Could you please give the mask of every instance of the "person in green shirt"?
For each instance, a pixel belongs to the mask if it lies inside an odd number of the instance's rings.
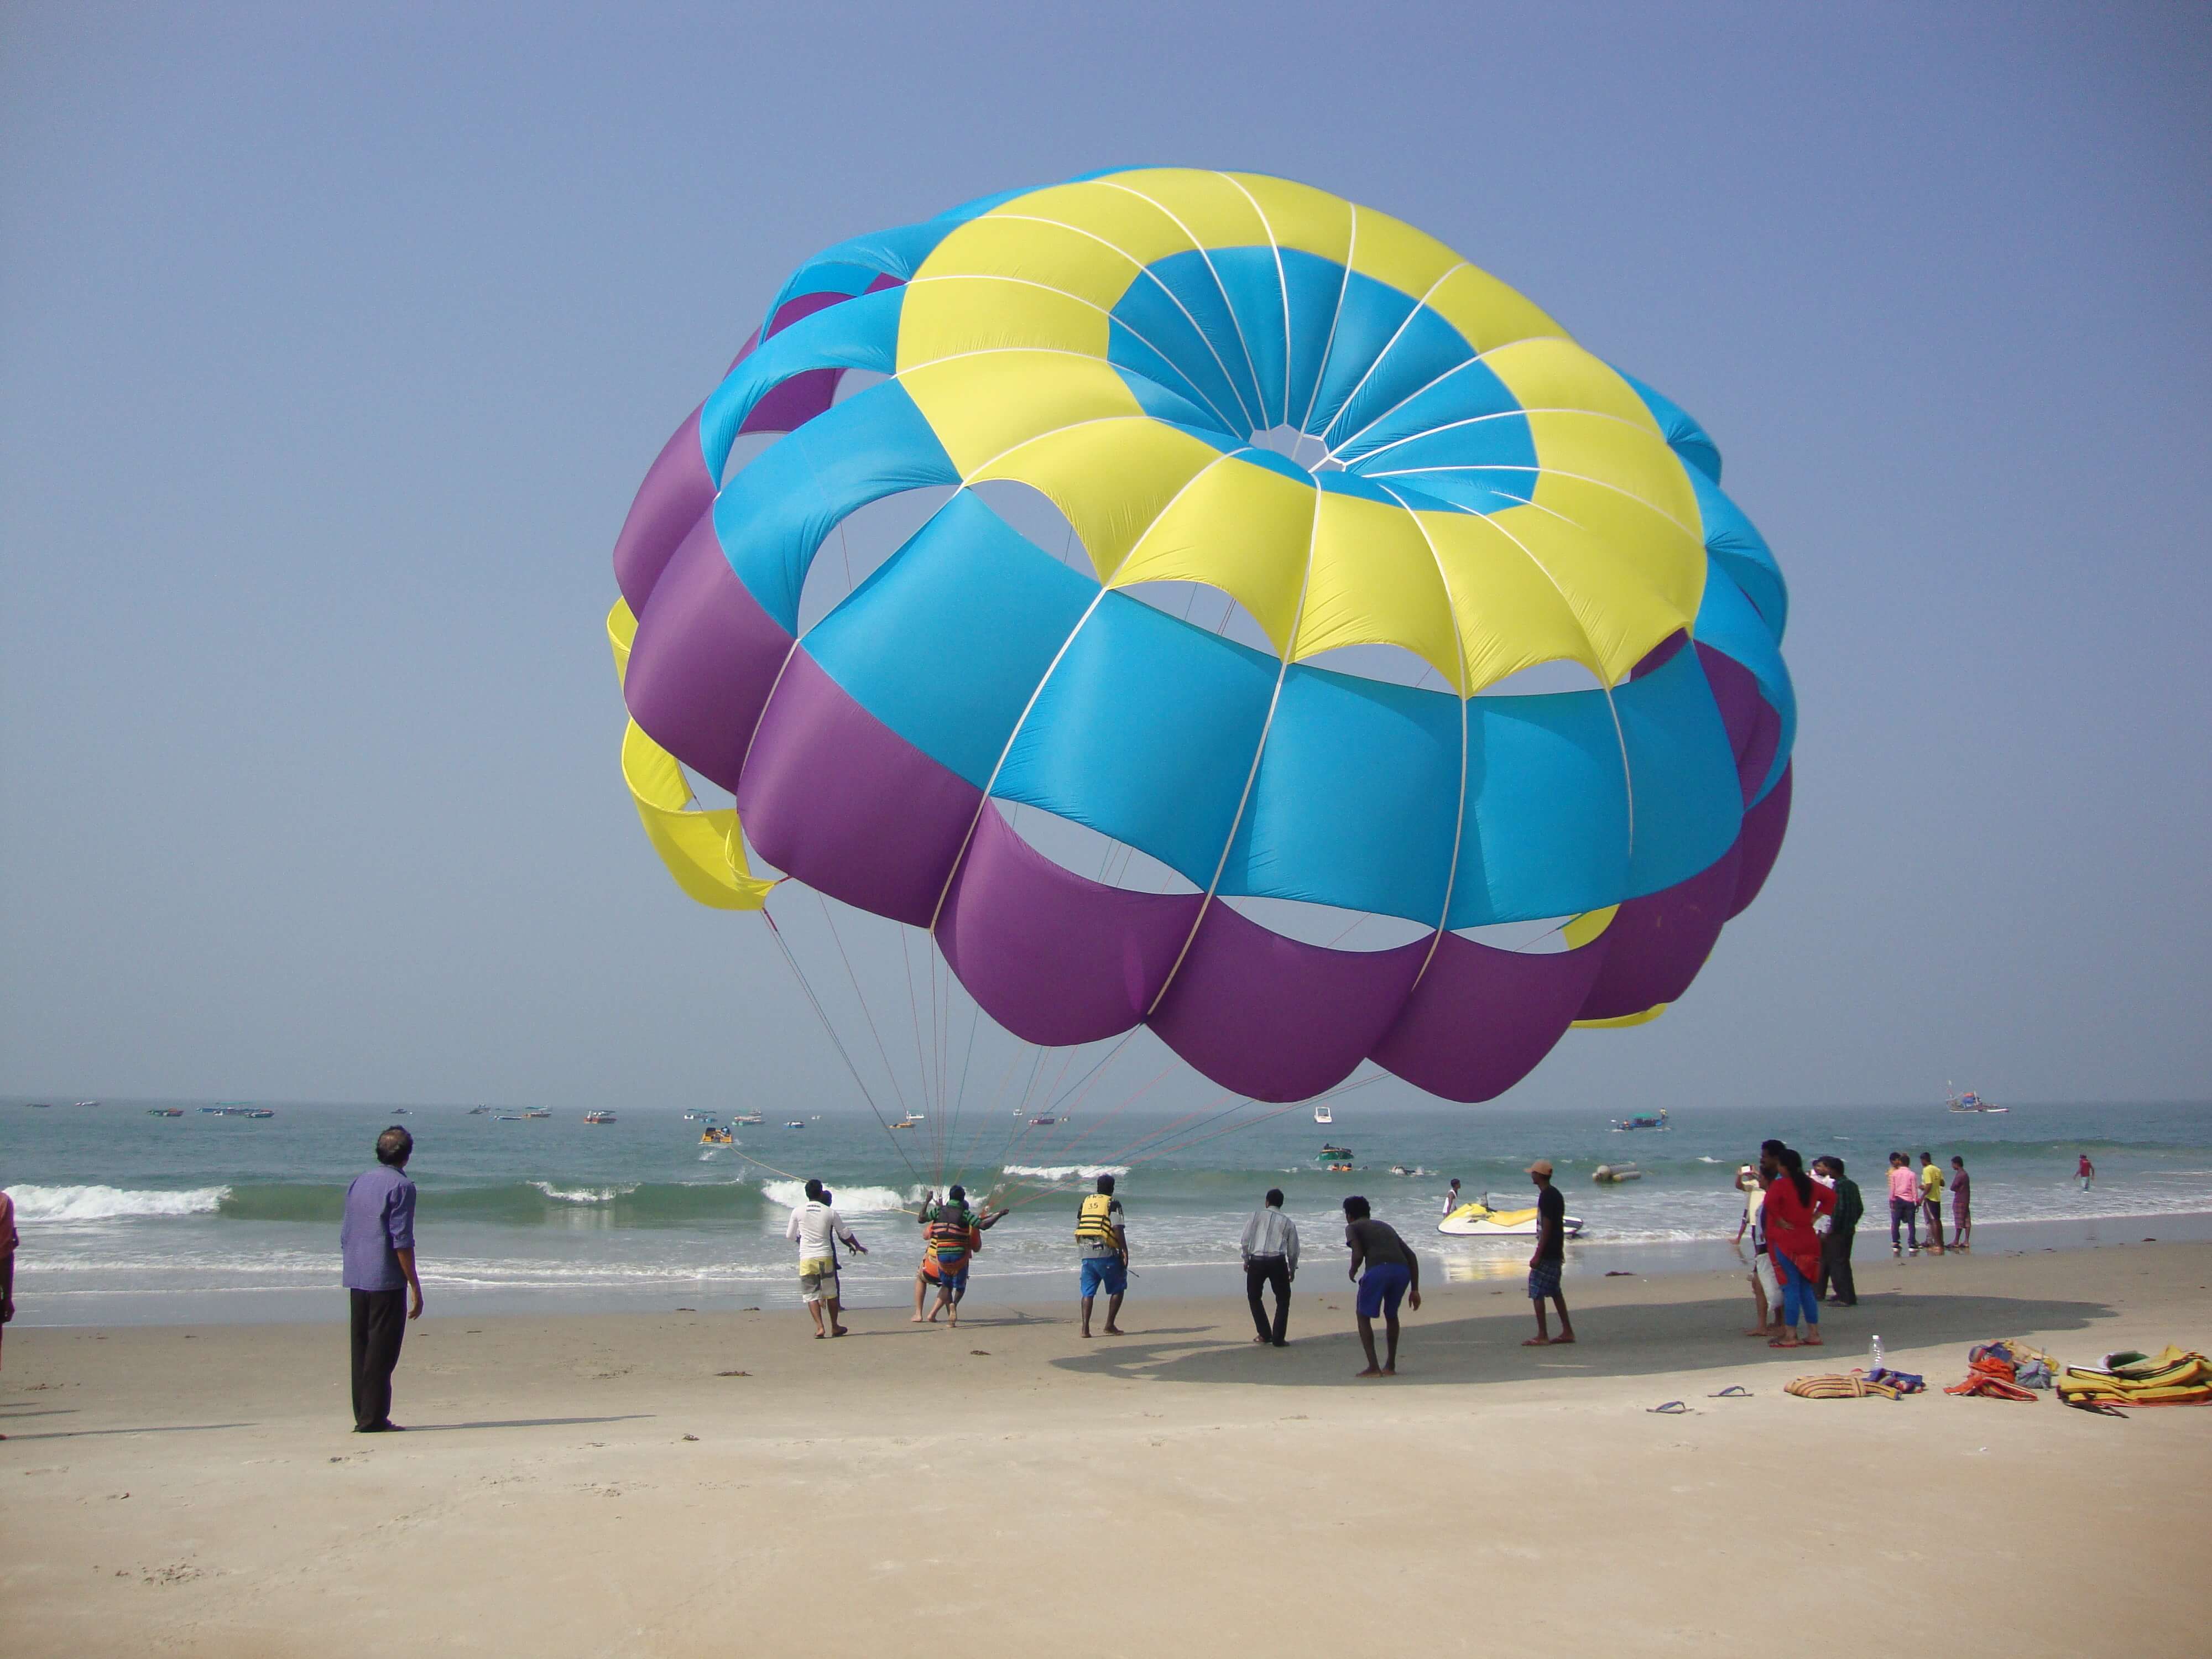
[[[1944,1173],[1936,1164],[1930,1152],[1923,1151],[1918,1172],[1923,1213],[1927,1220],[1930,1242],[1927,1249],[1933,1254],[1943,1254],[1942,1200],[1945,1190]]]
[[[1836,1207],[1829,1230],[1823,1237],[1819,1276],[1814,1295],[1826,1301],[1841,1306],[1856,1306],[1856,1299],[1851,1259],[1855,1231],[1863,1214],[1863,1195],[1857,1184],[1846,1176],[1844,1159],[1827,1154],[1814,1161],[1814,1174],[1832,1184],[1837,1194]]]

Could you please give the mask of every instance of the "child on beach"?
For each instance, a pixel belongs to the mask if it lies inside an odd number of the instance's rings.
[[[1778,1334],[1781,1307],[1780,1285],[1773,1267],[1763,1221],[1764,1207],[1768,1181],[1762,1167],[1744,1166],[1739,1176],[1740,1183],[1746,1183],[1746,1212],[1739,1230],[1738,1243],[1747,1228],[1753,1252],[1749,1278],[1754,1297],[1755,1325],[1745,1336],[1764,1338]]]

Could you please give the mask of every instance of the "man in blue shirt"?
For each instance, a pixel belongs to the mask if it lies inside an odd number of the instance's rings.
[[[417,1188],[403,1172],[412,1152],[411,1134],[395,1125],[382,1131],[374,1147],[379,1166],[356,1177],[347,1190],[341,1233],[343,1279],[350,1301],[353,1405],[356,1432],[397,1431],[399,1427],[389,1419],[392,1377],[400,1352],[406,1321],[420,1317],[424,1304],[415,1260],[413,1226]],[[404,1297],[411,1291],[412,1307],[404,1306]]]

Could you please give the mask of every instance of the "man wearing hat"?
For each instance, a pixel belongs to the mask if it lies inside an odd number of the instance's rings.
[[[1534,1305],[1538,1334],[1522,1346],[1548,1346],[1573,1343],[1576,1340],[1560,1286],[1564,1260],[1565,1197],[1552,1185],[1553,1166],[1548,1160],[1539,1159],[1527,1170],[1537,1190],[1537,1246],[1529,1263],[1528,1293]],[[1556,1339],[1549,1334],[1545,1304],[1547,1297],[1558,1310],[1561,1333]]]

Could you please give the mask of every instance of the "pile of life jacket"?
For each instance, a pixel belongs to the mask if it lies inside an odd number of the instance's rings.
[[[2034,1403],[2036,1396],[2019,1378],[2022,1362],[2016,1358],[2011,1347],[2002,1341],[1978,1345],[1969,1351],[1969,1373],[1965,1380],[1945,1389],[1946,1394]]]
[[[2203,1355],[2169,1345],[2154,1356],[2131,1351],[2107,1354],[2103,1368],[2067,1366],[2058,1372],[2055,1386],[2061,1400],[2071,1406],[2099,1410],[2142,1406],[2212,1404],[2212,1364]]]

